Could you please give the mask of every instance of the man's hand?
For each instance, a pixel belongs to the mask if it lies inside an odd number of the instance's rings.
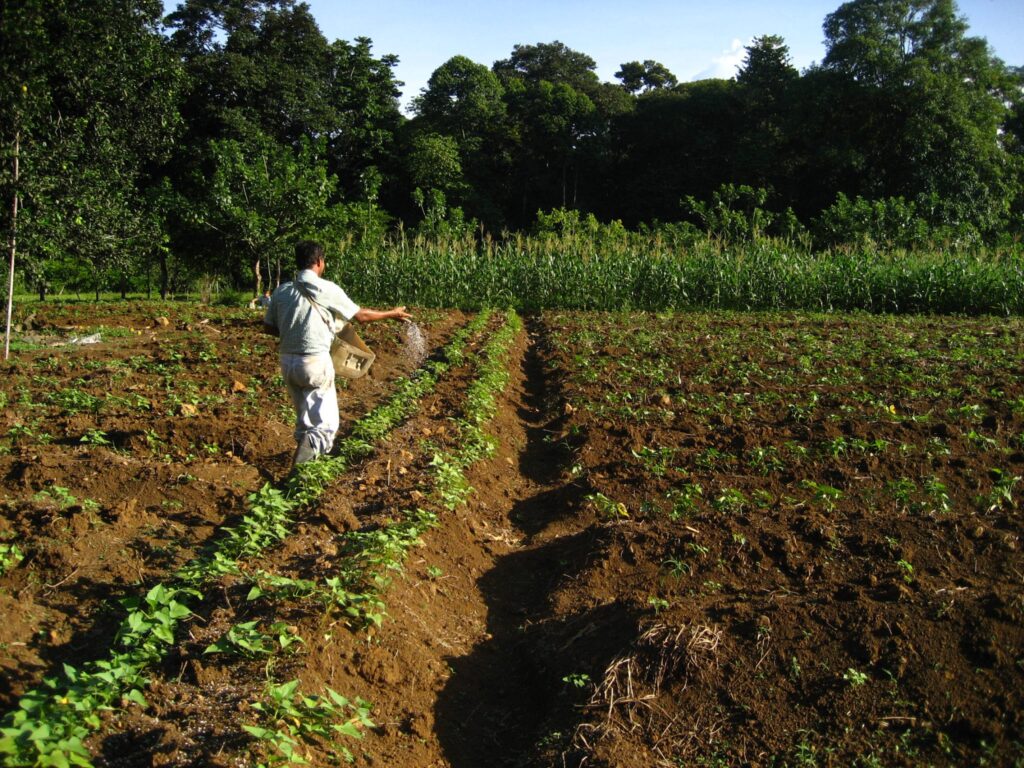
[[[389,311],[393,319],[406,320],[411,320],[412,316],[406,310],[406,306],[398,306]]]

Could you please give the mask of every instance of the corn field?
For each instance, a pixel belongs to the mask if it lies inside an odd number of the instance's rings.
[[[835,250],[817,254],[775,239],[728,245],[708,238],[682,247],[651,237],[632,236],[608,240],[574,236],[518,236],[499,244],[487,241],[402,238],[386,246],[347,249],[340,270],[331,275],[370,303],[398,302],[420,306],[463,308],[510,307],[524,312],[551,308],[607,310],[656,310],[683,309],[862,311],[881,313],[946,313],[1016,315],[1024,313],[1024,256],[1019,250],[1009,253],[924,253]]]

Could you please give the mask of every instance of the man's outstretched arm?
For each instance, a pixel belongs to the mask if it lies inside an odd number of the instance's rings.
[[[370,308],[361,308],[353,317],[354,320],[361,323],[366,323],[390,319],[406,320],[412,317],[406,310],[406,306],[399,306],[388,310],[378,310]]]

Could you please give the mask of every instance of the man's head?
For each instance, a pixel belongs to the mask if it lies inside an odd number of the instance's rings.
[[[306,240],[298,243],[295,249],[296,261],[296,265],[299,270],[312,269],[324,261],[324,248],[320,243],[310,240]]]

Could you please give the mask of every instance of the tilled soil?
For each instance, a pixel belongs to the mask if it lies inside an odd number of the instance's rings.
[[[163,579],[194,557],[220,526],[244,512],[246,496],[268,481],[279,481],[287,474],[293,449],[291,409],[277,369],[273,338],[260,333],[258,314],[210,309],[175,317],[173,304],[133,308],[102,304],[83,318],[79,307],[37,309],[33,339],[40,348],[14,352],[5,372],[0,433],[7,436],[0,463],[4,500],[2,538],[17,544],[25,557],[18,567],[0,578],[0,648],[0,703],[8,710],[24,690],[66,663],[104,656],[122,614],[118,602]],[[411,372],[418,361],[408,351],[400,328],[370,325],[363,335],[377,350],[379,362],[368,375],[341,392],[342,430],[388,394],[395,379]],[[423,325],[433,347],[441,345],[462,318],[447,313]],[[99,327],[101,342],[82,346],[67,341],[89,335]]]
[[[302,692],[367,699],[375,725],[360,740],[340,739],[358,764],[395,766],[912,765],[1011,765],[1024,758],[1020,700],[1024,689],[1024,564],[1020,551],[1022,485],[1006,481],[1024,473],[1021,350],[1013,341],[1001,362],[987,353],[950,366],[945,388],[872,376],[854,384],[802,358],[797,346],[826,338],[837,355],[846,339],[914,335],[918,358],[880,347],[878,358],[839,362],[849,368],[931,371],[958,349],[940,341],[967,332],[980,339],[1020,333],[1019,321],[911,320],[902,323],[804,318],[547,315],[529,319],[509,358],[512,379],[487,430],[497,438],[496,454],[468,471],[473,494],[426,534],[382,593],[387,615],[381,626],[360,627],[307,601],[249,602],[247,583],[231,577],[211,591],[145,694],[150,706],[111,713],[90,745],[99,766],[251,766],[261,748],[241,726],[255,723],[267,683],[297,679]],[[139,415],[110,410],[66,415],[39,409],[53,442],[41,445],[17,429],[3,462],[7,528],[27,555],[3,578],[6,705],[61,663],[103,656],[121,614],[115,601],[165,577],[244,510],[245,496],[267,480],[281,482],[290,457],[290,426],[269,343],[241,319],[212,319],[217,367],[208,366],[210,331],[195,323],[157,329],[123,314],[108,321],[148,329],[46,364],[53,353],[34,352],[10,371],[19,383],[3,387],[10,403],[42,400],[53,385],[89,391],[86,362],[96,361],[96,392],[122,390],[104,361],[142,356],[183,370],[132,373],[131,384],[156,407]],[[434,454],[456,441],[473,351],[369,460],[348,472],[296,524],[293,537],[249,567],[307,580],[328,578],[346,532],[376,530],[431,498]],[[341,394],[346,425],[384,399],[395,378],[412,372],[397,332],[372,326],[366,338],[378,353],[375,377]],[[296,652],[248,660],[204,652],[231,627],[247,621],[282,622],[303,641]],[[671,377],[621,384],[615,374],[630,351],[615,347],[614,329],[664,328]],[[167,377],[196,380],[196,415],[167,400]],[[466,318],[447,313],[423,325],[435,351]],[[338,750],[315,738],[301,748],[315,766],[342,759]],[[113,447],[79,443],[90,428],[117,437]],[[730,332],[747,351],[715,362]],[[6,430],[35,413],[20,406],[4,412]],[[606,344],[582,343],[578,331],[609,329]],[[959,420],[946,413],[974,402],[981,408]],[[583,360],[600,363],[598,376],[580,375]],[[867,408],[861,390],[872,391],[882,406]],[[739,382],[730,370],[761,370]],[[779,384],[771,372],[801,371]],[[999,480],[1008,486],[1009,500],[996,498]],[[720,395],[729,408],[703,407]],[[931,477],[945,490],[924,493]],[[658,367],[654,350],[644,375]]]

